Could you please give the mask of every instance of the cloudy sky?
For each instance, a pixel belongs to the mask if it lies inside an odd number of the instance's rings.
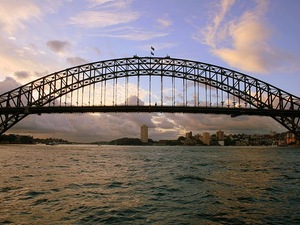
[[[24,0],[0,0],[0,92],[2,93],[50,73],[83,63],[115,58],[130,57],[134,55],[149,56],[151,46],[155,46],[155,55],[195,60],[230,68],[258,78],[297,96],[300,96],[300,13],[300,1],[296,0],[153,0]],[[286,131],[270,118],[245,116],[233,118],[227,116],[205,115],[164,114],[75,114],[73,115],[55,115],[29,116],[7,132],[44,137],[48,136],[61,137],[71,140],[87,141],[108,140],[121,137],[139,137],[140,125],[148,124],[150,139],[174,139],[188,131],[199,133],[206,131],[213,133],[220,128],[227,133],[252,133],[276,131]]]

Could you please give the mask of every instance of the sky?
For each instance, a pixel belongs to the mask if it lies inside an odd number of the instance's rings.
[[[235,70],[265,81],[296,96],[300,96],[300,23],[300,1],[294,0],[145,0],[0,0],[0,94],[51,73],[84,63],[124,57],[131,57],[136,54],[140,56],[150,56],[150,46],[155,47],[155,56],[170,56],[174,58],[188,59],[213,64]],[[282,126],[270,118],[250,116],[243,116],[232,118],[222,115],[159,114],[132,114],[94,114],[30,115],[12,128],[6,133],[15,133],[29,135],[36,137],[60,137],[72,141],[88,141],[111,140],[122,137],[140,137],[140,125],[147,124],[149,128],[149,137],[154,140],[165,139],[174,139],[192,130],[193,134],[207,132],[214,133],[220,129],[227,133],[265,133],[286,131]]]

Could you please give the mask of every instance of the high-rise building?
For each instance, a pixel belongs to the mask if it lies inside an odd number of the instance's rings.
[[[202,142],[207,145],[210,145],[210,134],[208,132],[204,132],[202,135]]]
[[[148,143],[148,126],[144,124],[144,125],[141,126],[141,141],[144,143]]]
[[[216,135],[217,137],[218,142],[219,141],[223,141],[224,139],[224,131],[219,130],[220,131],[217,131]]]

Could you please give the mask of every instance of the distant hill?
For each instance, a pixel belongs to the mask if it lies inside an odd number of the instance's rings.
[[[110,141],[109,144],[112,145],[145,145],[145,143],[143,143],[140,139],[136,138],[128,138],[124,137],[126,138],[122,138]]]

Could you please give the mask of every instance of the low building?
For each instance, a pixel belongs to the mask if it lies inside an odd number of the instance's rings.
[[[296,143],[297,140],[296,139],[295,135],[291,132],[287,132],[286,137],[286,143],[288,144],[292,144]]]
[[[191,139],[193,136],[192,135],[192,131],[186,133],[186,137],[187,139]]]

